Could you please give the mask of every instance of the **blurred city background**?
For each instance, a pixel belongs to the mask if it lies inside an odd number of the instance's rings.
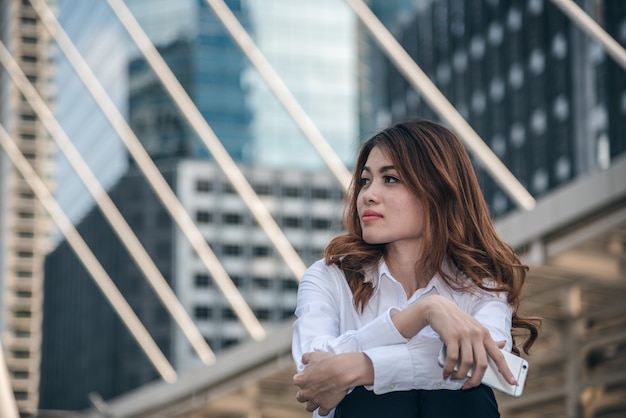
[[[0,0],[0,417],[146,417],[293,418],[311,416],[295,400],[290,342],[298,279],[306,267],[321,256],[327,241],[341,231],[342,199],[359,143],[394,121],[423,116],[450,125],[468,147],[499,234],[531,265],[521,310],[544,318],[542,335],[529,356],[530,371],[524,395],[519,400],[498,395],[502,417],[626,417],[626,27],[626,2],[617,0],[149,0]]]

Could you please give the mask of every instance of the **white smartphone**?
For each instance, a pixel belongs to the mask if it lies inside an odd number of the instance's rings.
[[[518,386],[509,384],[500,373],[492,359],[488,355],[488,366],[482,379],[482,383],[492,388],[514,397],[520,397],[523,391],[528,371],[529,365],[526,360],[504,350],[501,350],[505,358],[509,368],[518,382]],[[441,367],[444,367],[446,356],[446,348],[443,344],[438,357],[438,362]],[[471,378],[472,368],[466,375]]]

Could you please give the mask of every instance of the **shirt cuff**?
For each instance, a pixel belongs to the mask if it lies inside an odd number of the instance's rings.
[[[395,308],[391,308],[358,330],[357,337],[359,344],[363,351],[374,348],[384,346],[406,343],[409,340],[402,336],[393,323],[391,319],[391,311]]]
[[[365,388],[372,390],[376,394],[382,394],[394,391],[412,389],[415,376],[415,372],[412,366],[412,360],[406,343],[391,346],[377,347],[363,351],[370,359],[372,363],[374,371],[374,384]]]

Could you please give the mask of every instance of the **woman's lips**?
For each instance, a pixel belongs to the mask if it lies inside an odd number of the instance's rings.
[[[381,214],[372,210],[367,210],[363,212],[362,217],[362,221],[364,222],[368,222],[376,220],[382,218]]]

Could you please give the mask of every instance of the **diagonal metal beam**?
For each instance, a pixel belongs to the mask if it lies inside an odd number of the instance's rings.
[[[0,416],[7,418],[18,418],[19,416],[16,400],[13,394],[10,376],[4,356],[4,348],[0,339]]]
[[[206,341],[145,249],[107,193],[101,185],[54,116],[52,112],[37,92],[13,58],[3,43],[0,40],[0,61],[20,91],[24,96],[69,162],[93,198],[103,214],[131,256],[135,263],[181,330],[203,362],[208,365],[215,362],[215,356]]]
[[[320,156],[345,190],[347,189],[351,180],[351,174],[340,159],[337,154],[328,143],[320,131],[290,91],[286,85],[230,9],[223,0],[206,0],[233,39],[255,68],[300,129],[317,151]]]
[[[135,339],[157,371],[166,382],[173,383],[177,380],[177,375],[173,368],[118,289],[112,280],[91,251],[89,247],[55,200],[47,187],[20,151],[1,123],[0,125],[0,145],[5,151],[11,161],[23,178],[29,185],[42,205],[63,234],[70,246],[96,283],[119,317]]]
[[[441,119],[448,123],[485,169],[518,206],[526,210],[532,210],[536,203],[532,196],[502,162],[484,142],[467,122],[415,62],[405,50],[362,0],[345,0],[365,26],[383,51],[414,88],[419,92]]]
[[[599,42],[608,54],[626,71],[626,50],[579,6],[574,1],[568,0],[550,0],[556,6],[578,26],[582,30],[588,34],[592,38]]]
[[[237,288],[189,215],[132,130],[119,110],[62,27],[54,14],[43,0],[30,0],[43,24],[66,57],[87,89],[90,93],[122,140],[150,185],[172,218],[177,224],[192,246],[248,332],[256,340],[264,339],[266,335],[265,331]]]
[[[140,50],[171,97],[183,115],[211,153],[217,163],[251,212],[274,246],[298,280],[303,274],[307,268],[265,205],[253,189],[239,168],[230,156],[207,122],[153,44],[122,0],[106,0]]]

